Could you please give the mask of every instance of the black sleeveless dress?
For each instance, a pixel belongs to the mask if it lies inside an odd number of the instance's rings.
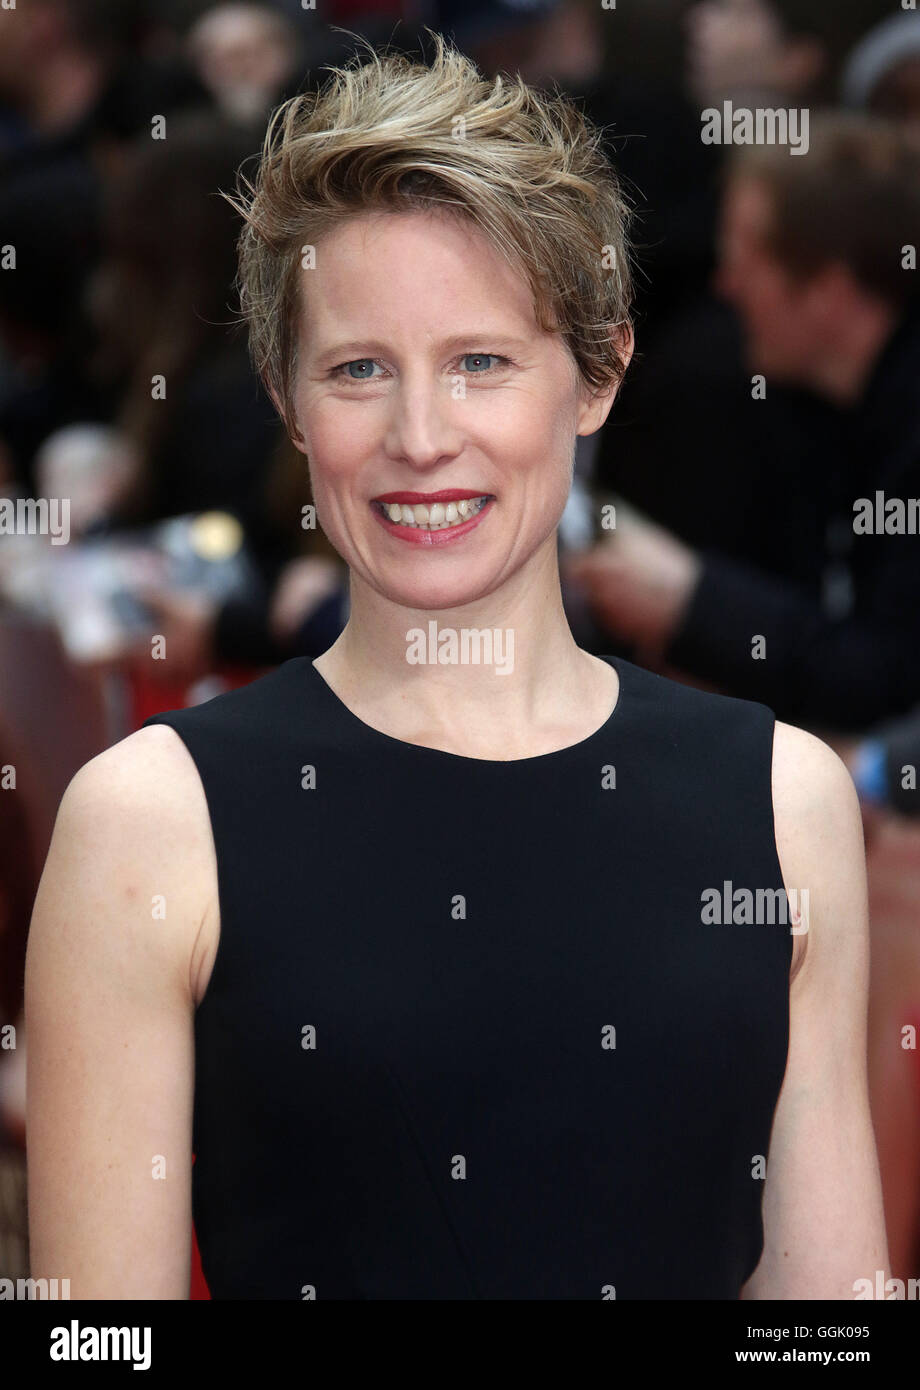
[[[621,682],[617,706],[604,725],[580,744],[510,763],[480,760],[411,744],[374,730],[349,711],[306,657],[296,657],[241,689],[145,721],[170,725],[186,743],[204,785],[217,853],[221,930],[215,966],[195,1023],[193,1212],[205,1276],[214,1299],[734,1299],[762,1255],[764,1166],[788,1048],[789,925],[720,920],[711,906],[740,890],[783,890],[773,825],[771,769],[774,716],[765,705],[694,690],[611,656]]]

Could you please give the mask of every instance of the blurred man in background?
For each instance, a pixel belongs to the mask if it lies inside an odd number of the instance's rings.
[[[828,497],[824,545],[811,557],[811,585],[789,582],[722,554],[717,531],[700,554],[657,527],[627,524],[605,545],[572,564],[611,634],[637,643],[646,654],[736,694],[768,702],[782,719],[849,733],[909,708],[920,696],[920,657],[914,637],[920,604],[920,579],[915,536],[888,531],[863,535],[854,529],[856,499],[920,497],[920,343],[916,259],[920,236],[920,145],[898,126],[835,114],[814,122],[808,159],[794,159],[780,146],[747,147],[737,150],[724,202],[719,287],[736,307],[744,326],[750,368],[762,378],[767,397],[774,384],[794,383],[830,402],[846,419],[847,443],[824,476],[834,495]],[[778,497],[768,524],[783,538],[798,499]],[[758,410],[756,380],[750,409]]]

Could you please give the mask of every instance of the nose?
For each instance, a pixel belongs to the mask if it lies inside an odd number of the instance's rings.
[[[427,370],[412,374],[404,373],[390,399],[385,444],[388,457],[421,472],[433,471],[441,463],[455,458],[464,446],[461,425],[463,400],[454,394],[464,386],[462,377],[457,385],[450,380],[438,379]]]

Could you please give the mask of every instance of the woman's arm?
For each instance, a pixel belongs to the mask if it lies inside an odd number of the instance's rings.
[[[869,955],[866,877],[859,803],[843,762],[819,738],[777,722],[774,741],[773,788],[777,846],[787,891],[808,889],[806,951],[790,989],[790,1044],[785,1078],[774,1119],[763,1202],[765,1241],[762,1259],[741,1293],[744,1299],[855,1299],[862,1278],[876,1285],[876,1270],[890,1277],[880,1178],[867,1089],[866,1024]]]
[[[214,920],[213,847],[204,794],[190,756],[173,730],[157,725],[134,734],[90,761],[74,776],[63,797],[34,907],[26,960],[27,1140],[31,1271],[34,1278],[69,1279],[72,1299],[185,1299],[189,1295],[191,1131],[193,1088],[194,967],[199,929]]]

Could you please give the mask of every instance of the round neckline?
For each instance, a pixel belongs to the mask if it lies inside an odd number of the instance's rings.
[[[306,656],[302,658],[311,673],[313,679],[325,693],[326,697],[348,722],[365,735],[400,749],[430,757],[450,760],[457,764],[487,767],[521,767],[542,765],[586,749],[607,734],[614,723],[622,720],[627,681],[624,677],[624,667],[629,664],[619,657],[598,654],[600,659],[613,667],[618,677],[617,697],[613,708],[600,726],[579,741],[545,753],[517,759],[493,759],[477,758],[407,741],[388,734],[367,723],[351,710],[329,684],[313,663],[313,659]]]

